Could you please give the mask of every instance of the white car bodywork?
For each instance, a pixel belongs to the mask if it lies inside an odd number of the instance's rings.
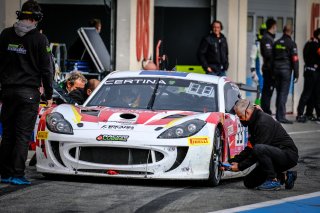
[[[247,143],[245,130],[241,125],[237,116],[225,112],[225,85],[230,84],[237,90],[236,86],[224,77],[220,77],[198,74],[155,71],[129,71],[127,72],[113,72],[103,80],[83,106],[76,106],[64,104],[46,111],[41,118],[37,128],[37,145],[36,149],[37,159],[37,171],[41,173],[52,174],[81,175],[137,178],[205,180],[209,178],[210,172],[210,163],[214,146],[215,129],[220,128],[224,145],[221,158],[224,161],[243,150]],[[137,77],[181,79],[213,83],[217,86],[219,112],[195,112],[176,110],[158,111],[154,110],[124,109],[94,106],[87,106],[90,101],[98,92],[108,80],[117,78],[134,78]],[[207,123],[195,134],[189,137],[170,139],[158,139],[159,135],[168,129],[194,119],[205,121]],[[63,134],[50,131],[46,123],[46,118],[49,114],[56,112],[61,113],[73,128],[73,134]],[[225,172],[221,174],[222,178],[238,177],[248,172]],[[133,115],[134,118],[124,119],[124,114]]]

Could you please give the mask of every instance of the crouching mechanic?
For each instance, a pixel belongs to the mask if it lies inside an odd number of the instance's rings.
[[[256,188],[260,190],[278,190],[281,188],[281,184],[285,183],[285,189],[292,189],[297,176],[297,172],[287,170],[297,165],[298,159],[298,150],[293,141],[279,122],[275,121],[272,117],[258,108],[255,108],[248,100],[242,99],[235,104],[234,109],[240,120],[244,126],[248,126],[248,130],[250,135],[249,139],[250,143],[244,150],[229,161],[231,164],[231,171],[242,171],[257,163],[257,165],[253,171],[244,177],[244,185],[248,188]]]

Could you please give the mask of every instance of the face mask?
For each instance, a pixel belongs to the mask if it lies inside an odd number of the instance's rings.
[[[249,122],[244,120],[240,120],[240,123],[245,127],[247,127],[249,123]]]

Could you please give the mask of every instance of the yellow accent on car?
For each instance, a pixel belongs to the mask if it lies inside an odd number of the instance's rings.
[[[209,137],[207,136],[199,136],[195,137],[189,137],[188,140],[188,145],[191,146],[196,146],[209,145],[210,143]]]
[[[38,131],[37,135],[37,139],[47,139],[48,137],[48,131]]]
[[[76,117],[72,120],[76,123],[80,123],[81,121],[82,116],[80,115],[74,106],[71,106],[73,112],[75,116]]]

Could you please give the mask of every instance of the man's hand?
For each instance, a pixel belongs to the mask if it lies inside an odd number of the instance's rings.
[[[240,171],[239,170],[238,165],[238,163],[234,162],[230,164],[232,164],[233,165],[229,168],[231,168],[231,171],[236,172]]]
[[[255,70],[253,71],[251,71],[251,76],[252,80],[256,83],[258,83],[258,79],[259,81],[257,74]]]
[[[207,71],[209,72],[213,72],[213,71],[210,66],[209,68],[208,66]]]
[[[297,83],[298,82],[298,78],[295,77],[294,79],[294,83]]]
[[[51,100],[47,100],[47,104],[46,107],[51,107],[53,102],[53,99],[49,99]]]

